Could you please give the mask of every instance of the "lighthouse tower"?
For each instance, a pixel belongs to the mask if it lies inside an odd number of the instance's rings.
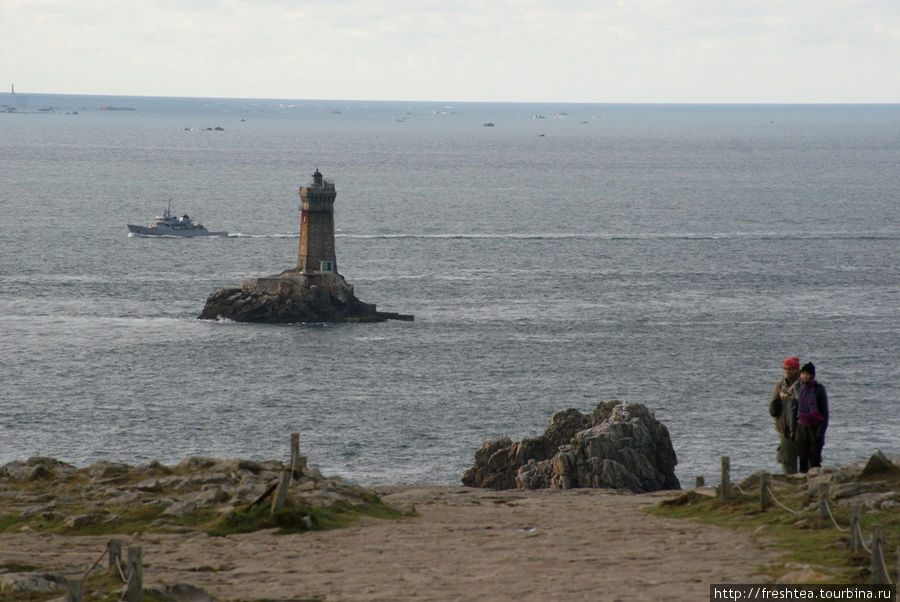
[[[334,223],[333,205],[336,197],[335,187],[333,181],[325,180],[317,168],[308,186],[300,187],[299,192],[301,199],[301,220],[299,250],[297,266],[298,270],[304,274],[327,273],[325,272],[337,273],[337,266],[335,250]]]

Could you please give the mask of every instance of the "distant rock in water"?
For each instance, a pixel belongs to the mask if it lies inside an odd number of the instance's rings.
[[[475,464],[463,473],[463,485],[496,489],[587,488],[605,488],[626,489],[636,493],[681,488],[674,471],[677,459],[666,427],[642,404],[610,401],[598,404],[592,413],[586,415],[572,408],[553,414],[546,432],[539,437],[513,442],[507,437],[485,443],[475,453]]]
[[[293,323],[304,322],[376,322],[390,319],[411,320],[412,316],[377,311],[375,305],[362,302],[353,294],[353,287],[338,273],[305,274],[293,269],[274,276],[251,278],[243,282],[239,287],[219,289],[210,295],[199,318],[204,319],[225,318],[239,322]]]

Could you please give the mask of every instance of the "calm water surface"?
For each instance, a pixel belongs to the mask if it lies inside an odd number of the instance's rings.
[[[507,435],[515,439],[542,433],[552,412],[571,407],[587,412],[598,402],[616,398],[646,404],[670,429],[683,483],[702,473],[715,482],[720,455],[729,455],[738,478],[762,468],[775,472],[775,432],[765,410],[785,355],[816,363],[833,412],[824,457],[829,465],[866,458],[876,449],[900,455],[900,311],[900,106],[702,106],[461,104],[78,97],[0,94],[17,113],[0,113],[0,423],[0,463],[42,454],[81,465],[98,460],[176,462],[189,455],[286,459],[290,432],[298,432],[311,464],[362,483],[457,483],[482,441]],[[389,311],[416,314],[416,321],[361,325],[252,325],[196,320],[209,293],[251,277],[276,273],[295,264],[299,230],[298,189],[317,167],[337,184],[338,267],[362,299]],[[128,238],[125,224],[147,222],[169,203],[229,238],[193,239]],[[97,110],[102,105],[135,108],[131,111]]]

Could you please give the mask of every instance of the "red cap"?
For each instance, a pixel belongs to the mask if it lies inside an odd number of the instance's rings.
[[[795,369],[799,369],[800,365],[799,358],[793,356],[788,358],[784,361],[783,366],[785,368]]]

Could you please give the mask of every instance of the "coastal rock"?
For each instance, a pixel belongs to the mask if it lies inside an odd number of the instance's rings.
[[[98,515],[88,514],[71,515],[65,519],[64,524],[68,529],[79,529],[95,523],[99,521]]]
[[[860,473],[860,477],[867,477],[875,475],[884,475],[889,474],[896,475],[900,474],[900,468],[895,464],[880,450],[876,450],[863,468]]]
[[[294,269],[272,276],[246,279],[240,287],[219,289],[210,295],[200,315],[199,319],[215,319],[224,318],[239,322],[291,323],[310,322],[374,322],[389,319],[392,315],[378,312],[375,305],[362,302],[353,294],[353,287],[338,273],[304,274]]]
[[[41,480],[58,473],[67,474],[74,471],[75,467],[55,459],[38,456],[29,458],[25,461],[14,461],[0,467],[0,477],[7,476],[15,480],[26,481],[34,481]]]
[[[7,513],[24,517],[58,518],[67,529],[77,531],[94,524],[118,520],[117,512],[141,507],[160,507],[162,516],[177,517],[206,509],[226,513],[258,501],[278,483],[288,466],[276,460],[260,461],[191,457],[170,468],[155,462],[144,467],[100,462],[82,469],[48,458],[33,458],[24,462],[16,461],[0,466],[0,515]],[[325,477],[314,466],[295,472],[288,492],[298,504],[314,508],[326,508],[335,504],[358,505],[372,498],[371,491],[336,477]],[[42,467],[37,478],[33,473],[34,467]],[[115,474],[115,485],[110,485],[110,473]],[[301,457],[303,467],[307,460]]]
[[[156,599],[162,600],[168,602],[216,602],[216,599],[203,589],[187,584],[176,584],[174,585],[153,585],[144,588],[144,592]]]
[[[837,467],[824,467],[810,470],[806,478],[806,503],[812,504],[817,502],[821,485],[826,485],[829,498],[839,506],[861,505],[867,508],[888,508],[900,502],[900,493],[895,486],[900,475],[900,458],[889,457],[877,449],[867,461],[852,463]]]
[[[585,488],[611,488],[642,492],[681,488],[674,471],[677,459],[666,427],[642,404],[613,401],[598,404],[591,414],[585,415],[573,408],[553,414],[546,432],[539,437],[513,442],[506,438],[484,443],[475,454],[475,464],[463,474],[462,481],[464,485],[496,489]]]
[[[868,461],[854,462],[838,466],[828,466],[812,468],[805,474],[784,475],[780,474],[772,475],[762,469],[747,477],[739,483],[740,490],[747,492],[755,492],[759,490],[762,475],[770,476],[769,486],[777,497],[787,497],[801,491],[804,495],[804,506],[811,508],[817,506],[821,488],[824,484],[832,508],[837,507],[850,507],[857,505],[870,510],[886,510],[900,505],[900,458],[887,456],[877,449]]]
[[[66,577],[61,575],[46,573],[28,573],[12,572],[8,573],[0,574],[0,592],[10,592],[16,594],[38,594],[55,592],[63,589],[66,584]]]

